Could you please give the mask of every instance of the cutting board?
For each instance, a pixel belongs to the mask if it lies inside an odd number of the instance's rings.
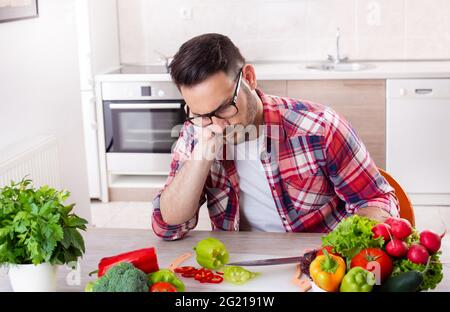
[[[259,275],[242,285],[235,285],[226,281],[219,284],[200,283],[192,278],[185,278],[178,275],[185,284],[186,288],[186,291],[211,291],[234,292],[299,292],[299,287],[291,283],[291,281],[296,271],[296,263],[280,265],[243,267],[252,272],[259,272]],[[229,262],[246,261],[273,258],[277,258],[272,255],[254,254],[230,254]],[[195,258],[195,253],[194,255],[180,265],[181,266],[193,266],[197,268],[200,268]]]

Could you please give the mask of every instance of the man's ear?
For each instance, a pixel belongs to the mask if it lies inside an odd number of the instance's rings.
[[[257,85],[256,75],[254,66],[250,64],[246,64],[243,68],[243,78],[247,83],[252,91],[256,89]]]

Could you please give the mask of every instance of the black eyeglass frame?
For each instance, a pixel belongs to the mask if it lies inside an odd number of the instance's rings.
[[[193,121],[194,119],[199,118],[209,118],[209,123],[201,126],[203,127],[210,126],[213,122],[211,117],[215,117],[219,119],[226,119],[231,118],[237,115],[239,111],[238,107],[237,106],[237,102],[241,84],[243,71],[243,66],[239,71],[237,78],[236,76],[237,81],[234,93],[233,92],[232,100],[229,102],[221,105],[213,111],[209,113],[186,118],[185,121],[187,121],[194,125],[196,125]],[[227,106],[234,106],[236,110],[235,114],[231,116],[225,117],[223,117],[216,115],[217,112]],[[186,104],[186,115],[189,116],[189,108]]]

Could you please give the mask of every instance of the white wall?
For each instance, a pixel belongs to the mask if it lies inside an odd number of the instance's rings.
[[[335,51],[335,37],[336,27],[341,27],[341,47],[343,54],[353,59],[450,59],[450,1],[444,0],[253,0],[118,0],[121,52],[122,63],[151,63],[159,60],[154,50],[159,50],[172,56],[183,42],[196,35],[208,32],[218,32],[228,35],[240,48],[247,60],[322,60]],[[182,19],[179,14],[182,8],[191,9],[192,19]]]
[[[5,145],[39,133],[47,133],[56,135],[58,139],[63,184],[72,194],[70,201],[76,203],[76,212],[86,218],[90,219],[89,201],[81,110],[80,79],[78,67],[77,37],[75,19],[75,0],[39,0],[39,18],[0,24],[0,145]]]
[[[119,44],[117,1],[115,0],[87,0],[89,3],[89,17],[92,54],[92,67],[94,74],[102,74],[117,69],[120,65]]]

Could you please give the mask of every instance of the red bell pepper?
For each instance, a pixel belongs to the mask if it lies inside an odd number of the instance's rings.
[[[147,274],[158,271],[159,269],[155,248],[146,248],[132,251],[109,257],[102,258],[98,265],[98,278],[105,274],[108,269],[121,262],[128,262],[134,265],[138,269],[142,271]]]

